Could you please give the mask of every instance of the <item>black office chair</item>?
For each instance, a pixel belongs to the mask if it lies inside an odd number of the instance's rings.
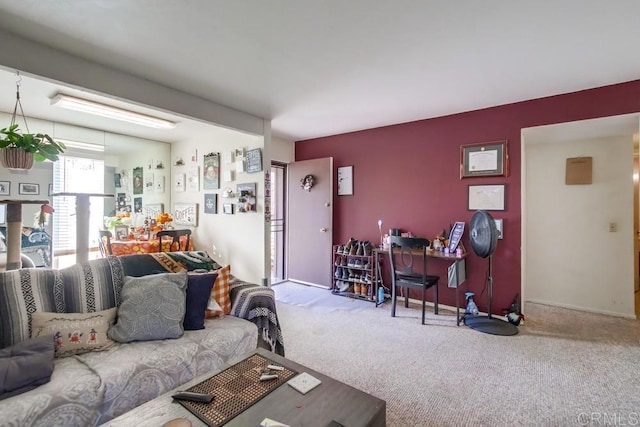
[[[185,251],[189,250],[190,244],[190,240],[191,230],[187,229],[181,230],[166,230],[160,231],[156,233],[156,237],[159,239],[158,252],[163,252],[162,237],[167,236],[171,238],[168,248],[169,250],[166,252],[177,251]],[[180,239],[181,236],[187,236],[183,243]]]
[[[113,255],[111,244],[111,240],[113,236],[111,232],[107,230],[99,230],[99,239],[98,243],[100,252],[103,258],[109,255]]]
[[[405,307],[408,307],[409,289],[422,289],[422,324],[425,324],[425,310],[426,292],[427,288],[434,287],[434,314],[438,314],[438,286],[439,276],[427,275],[427,251],[430,246],[430,241],[422,238],[412,238],[395,236],[391,236],[389,254],[390,259],[392,302],[392,317],[395,317],[397,294],[397,287],[407,288],[407,292],[405,296]]]

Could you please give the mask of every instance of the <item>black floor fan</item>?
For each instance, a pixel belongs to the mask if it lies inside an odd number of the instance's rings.
[[[470,242],[473,250],[480,258],[489,258],[489,266],[487,283],[488,303],[488,316],[472,315],[466,314],[464,320],[465,324],[469,327],[478,331],[495,335],[508,336],[518,334],[518,328],[514,325],[503,320],[492,317],[492,289],[493,285],[492,270],[492,256],[496,248],[498,235],[498,231],[493,218],[487,211],[480,210],[475,212],[471,219],[470,228]]]

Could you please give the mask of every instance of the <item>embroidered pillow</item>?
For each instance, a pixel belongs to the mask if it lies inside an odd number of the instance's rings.
[[[210,318],[224,314],[229,314],[231,310],[231,305],[229,285],[231,273],[230,272],[230,264],[224,267],[213,271],[217,276],[210,295],[210,304],[206,312],[206,317]],[[213,305],[214,301],[221,309],[221,311],[216,309]]]
[[[54,337],[55,347],[55,357],[63,357],[95,351],[106,350],[116,343],[107,337],[107,330],[115,323],[117,308],[112,308],[103,311],[88,313],[57,313],[37,312],[32,314],[32,338],[45,335]]]
[[[205,318],[205,313],[213,285],[218,275],[209,273],[203,274],[193,273],[189,273],[186,294],[186,310],[183,325],[185,330],[197,330],[205,328],[204,322]]]
[[[183,323],[185,313],[186,299],[185,292],[187,285],[188,275],[185,271],[180,273],[167,273],[136,277],[126,276],[121,295],[121,303],[117,313],[117,323],[108,330],[108,337],[116,341],[121,342],[156,340],[178,338],[184,334]]]

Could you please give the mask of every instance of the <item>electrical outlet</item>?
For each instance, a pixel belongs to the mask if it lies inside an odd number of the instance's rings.
[[[608,231],[611,232],[617,232],[617,223],[613,222],[610,222],[608,226]]]

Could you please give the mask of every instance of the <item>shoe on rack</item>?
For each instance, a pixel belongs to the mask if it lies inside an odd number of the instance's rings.
[[[364,254],[364,246],[363,242],[359,242],[358,245],[356,255],[361,256],[365,255]]]
[[[360,289],[360,294],[363,296],[367,296],[368,292],[368,285],[364,284],[361,284]]]
[[[336,266],[341,266],[342,258],[341,256],[337,256],[335,261],[334,264]]]
[[[360,294],[361,290],[361,286],[360,283],[355,283],[354,286],[354,293],[356,294]]]
[[[345,257],[342,257],[341,262],[341,266],[346,266],[344,267],[348,266],[348,263],[346,255]]]
[[[347,266],[349,267],[353,267],[354,265],[355,260],[354,260],[350,258],[349,258],[347,262]]]
[[[366,241],[362,243],[363,249],[363,255],[366,256],[372,256],[373,246],[370,241]]]
[[[349,284],[348,282],[338,281],[338,290],[341,292],[345,292],[349,288]]]
[[[342,279],[344,280],[348,280],[349,278],[349,270],[347,268],[343,268],[342,271]]]
[[[334,276],[336,279],[340,279],[342,276],[342,269],[343,268],[339,267],[335,269]]]
[[[354,239],[354,240],[351,244],[349,252],[349,255],[353,255],[353,256],[357,255],[358,250],[359,246],[359,242],[358,241]]]
[[[351,248],[354,243],[358,241],[352,237],[348,240],[350,241],[343,247],[343,253],[346,254],[350,254]]]

